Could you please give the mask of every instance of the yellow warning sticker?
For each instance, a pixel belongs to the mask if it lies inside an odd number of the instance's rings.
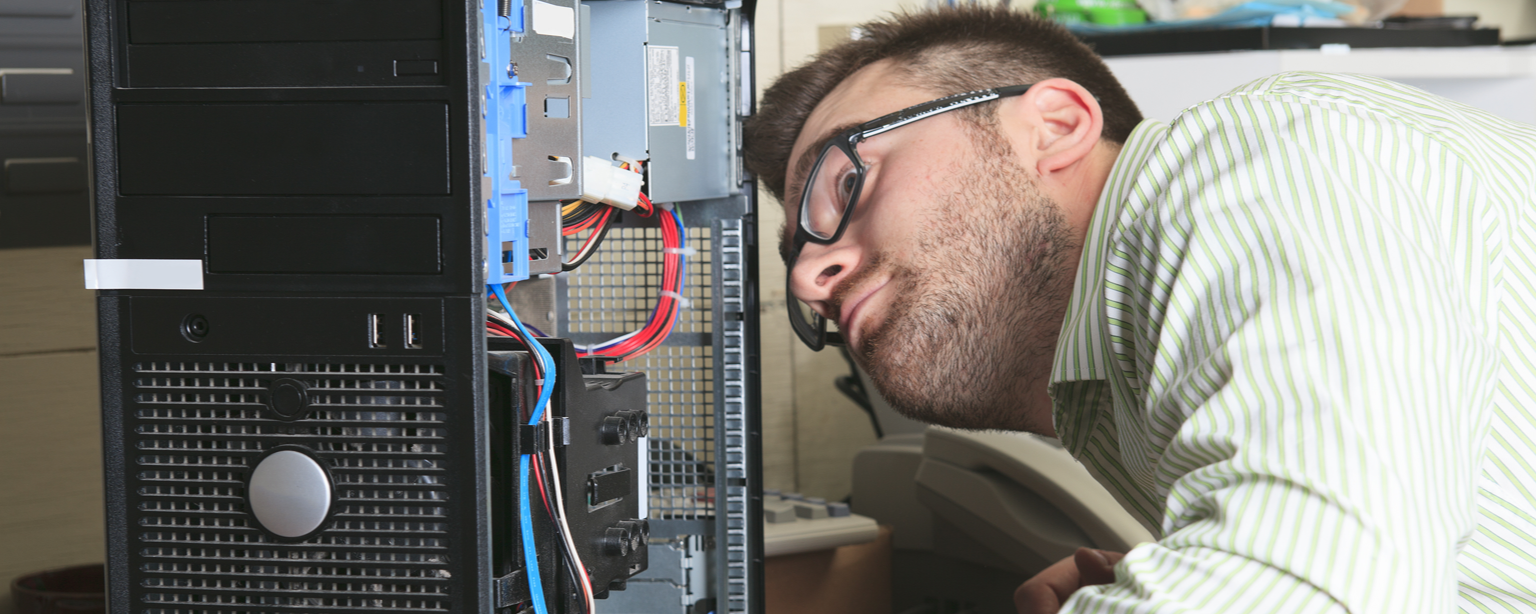
[[[679,94],[678,98],[679,106],[679,125],[685,127],[688,125],[688,111],[687,82],[683,81],[678,83],[679,89]]]

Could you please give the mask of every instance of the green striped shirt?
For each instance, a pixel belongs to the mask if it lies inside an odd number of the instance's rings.
[[[1186,110],[1171,123],[1143,122],[1128,139],[1096,207],[1053,369],[1054,421],[1065,446],[1160,540],[1136,547],[1118,567],[1117,583],[1078,591],[1063,612],[1511,612],[1536,610],[1536,213],[1536,129],[1396,83],[1358,76],[1287,73],[1261,80]]]

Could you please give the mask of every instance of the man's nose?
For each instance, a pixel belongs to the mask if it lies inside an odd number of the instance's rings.
[[[862,264],[862,253],[860,249],[846,239],[830,246],[807,243],[802,249],[790,273],[790,290],[797,299],[804,302],[819,314],[836,323],[839,314],[831,312],[831,302],[839,285]]]

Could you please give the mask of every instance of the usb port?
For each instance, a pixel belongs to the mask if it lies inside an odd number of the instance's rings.
[[[382,348],[386,347],[384,340],[384,319],[382,314],[369,314],[368,321],[369,346],[375,348]]]
[[[407,314],[404,316],[405,326],[405,347],[409,349],[422,349],[419,318],[419,314]]]

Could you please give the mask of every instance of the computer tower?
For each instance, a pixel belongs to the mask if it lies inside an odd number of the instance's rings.
[[[530,324],[566,341],[547,341],[568,385],[599,389],[602,373],[642,373],[650,437],[630,445],[634,530],[648,532],[647,556],[623,554],[631,578],[610,583],[598,611],[762,611],[754,182],[740,170],[740,120],[751,111],[751,5],[737,2],[390,0],[87,0],[86,6],[95,259],[86,263],[88,284],[98,289],[110,609],[126,613],[361,611],[507,612],[529,605],[512,556],[521,534],[504,526],[516,506],[506,462],[558,437],[507,418],[543,380],[520,372],[530,355],[486,338],[487,284],[518,283],[509,302]],[[553,275],[580,235],[560,235],[560,201],[582,194],[582,159],[594,155],[646,167],[647,191],[686,220],[687,280],[671,337],[643,357],[580,368],[572,350],[633,329],[660,295],[653,278],[663,251],[655,218],[618,214],[603,246],[579,269]],[[599,401],[556,401],[565,460],[583,443],[579,421],[601,424]],[[578,495],[617,484],[616,470],[567,474],[568,510],[614,515]],[[659,70],[666,88],[678,83],[669,118],[649,115],[657,96],[643,85]],[[311,494],[276,504],[271,485]],[[540,542],[541,564],[559,548]],[[571,608],[556,595],[550,612]]]

